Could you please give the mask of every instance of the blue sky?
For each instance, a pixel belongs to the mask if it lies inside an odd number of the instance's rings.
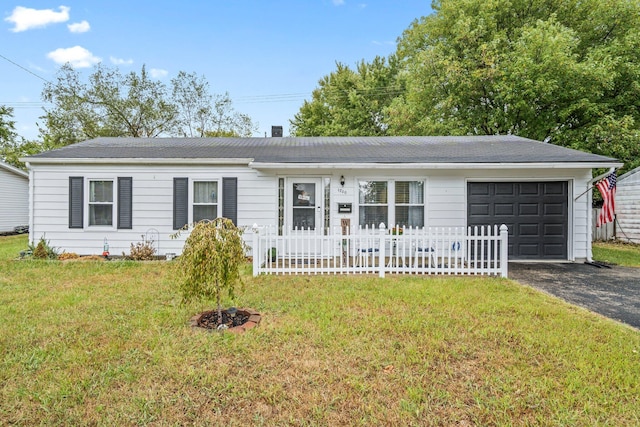
[[[260,126],[256,136],[270,135],[272,125],[284,125],[284,136],[289,135],[289,122],[322,77],[333,71],[337,61],[353,67],[361,60],[371,61],[376,55],[385,56],[395,51],[396,40],[413,20],[431,13],[430,0],[293,0],[285,1],[249,0],[167,1],[163,0],[20,1],[4,0],[0,7],[2,15],[0,35],[0,104],[13,107],[17,133],[28,139],[37,139],[37,122],[44,106],[40,96],[45,80],[52,80],[61,64],[69,61],[87,77],[96,62],[118,67],[122,72],[139,71],[143,65],[157,78],[167,83],[180,71],[193,72],[206,77],[213,93],[229,93],[235,109],[250,116]]]

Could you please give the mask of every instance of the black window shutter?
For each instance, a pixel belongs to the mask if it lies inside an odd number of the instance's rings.
[[[84,177],[69,177],[69,228],[78,228],[82,229],[84,218],[83,219],[84,192],[83,187],[84,181]]]
[[[174,178],[173,199],[173,229],[176,230],[181,229],[184,225],[188,224],[188,178]]]
[[[223,178],[223,184],[222,182],[223,190],[222,216],[226,218],[231,219],[233,223],[237,226],[237,178]]]
[[[132,177],[118,177],[118,229],[132,229]]]

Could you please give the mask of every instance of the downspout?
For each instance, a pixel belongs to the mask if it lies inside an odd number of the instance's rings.
[[[593,178],[587,182],[587,189],[580,195],[573,200],[576,200],[586,193],[589,192],[587,199],[587,206],[588,232],[589,250],[587,256],[587,262],[591,263],[593,262],[592,253],[592,209],[592,192],[589,191],[593,189],[593,183],[598,181],[604,178],[614,172],[617,168],[612,166],[608,171]]]
[[[33,237],[34,229],[34,170],[30,167],[30,163],[26,162],[25,164],[29,172],[29,233],[29,240],[30,244],[34,243]]]

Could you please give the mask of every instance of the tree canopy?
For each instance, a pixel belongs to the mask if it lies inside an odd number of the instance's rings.
[[[291,122],[291,133],[299,136],[369,136],[384,135],[388,129],[384,119],[384,109],[389,106],[394,97],[402,93],[401,88],[396,86],[396,65],[392,58],[388,60],[377,56],[371,63],[360,62],[354,70],[341,63],[336,63],[337,69],[328,76],[323,77],[319,82],[319,87],[313,91],[312,101],[306,101]]]
[[[26,169],[25,164],[18,159],[24,156],[34,154],[42,151],[46,148],[45,144],[34,141],[27,141],[19,137],[15,129],[15,122],[13,119],[13,108],[0,105],[0,160],[15,167],[22,169]]]
[[[370,129],[392,135],[434,135],[513,134],[618,158],[625,162],[625,171],[640,164],[640,2],[623,0],[443,0],[434,2],[432,14],[414,21],[398,39],[397,50],[386,62],[377,58],[369,64],[363,62],[353,71],[339,63],[336,71],[321,80],[310,101],[305,103],[291,124],[294,131],[304,135],[375,134]],[[363,83],[371,67],[385,77],[371,87]],[[371,111],[375,111],[375,127],[363,126],[361,117],[371,117]],[[389,96],[381,103],[377,97],[381,92]]]
[[[132,137],[182,136],[197,137],[212,134],[225,134],[241,136],[249,136],[255,127],[248,116],[235,112],[228,94],[212,95],[205,77],[181,71],[176,78],[172,79],[169,87],[160,81],[152,79],[144,66],[139,74],[134,71],[124,75],[117,69],[98,64],[85,82],[80,73],[67,64],[61,67],[54,82],[45,84],[42,94],[43,99],[54,106],[45,110],[44,127],[40,129],[43,137],[54,145],[61,146],[101,136]]]

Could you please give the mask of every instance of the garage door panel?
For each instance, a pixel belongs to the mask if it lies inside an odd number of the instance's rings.
[[[560,243],[556,244],[545,244],[543,247],[543,255],[546,257],[559,257],[564,256],[565,249],[566,245],[563,243]]]
[[[474,184],[478,184],[473,186],[473,188],[469,189],[469,194],[473,196],[489,196],[490,194],[490,184],[488,183],[476,183]]]
[[[539,216],[540,213],[539,204],[535,203],[519,203],[518,206],[518,214],[520,217],[525,216]]]
[[[509,231],[509,259],[567,259],[568,223],[568,184],[565,180],[557,182],[522,182],[468,183],[468,225],[483,225],[506,224]]]
[[[525,237],[528,236],[538,237],[540,233],[540,229],[539,224],[519,224],[518,228],[518,232],[519,236]]]
[[[544,215],[549,216],[566,216],[565,205],[561,203],[544,203],[543,205]]]
[[[493,206],[495,206],[495,211],[494,209],[495,216],[513,216],[514,212],[514,207],[513,203],[497,203]]]
[[[550,182],[546,183],[543,183],[543,190],[544,194],[549,195],[557,195],[564,196],[566,193],[566,187],[563,182]]]
[[[565,229],[564,224],[544,224],[543,231],[545,237],[560,237],[564,239],[566,237],[565,234]]]
[[[539,196],[541,191],[540,186],[536,183],[520,183],[518,186],[520,195]]]
[[[497,196],[514,196],[516,193],[516,188],[513,183],[494,183],[494,189],[493,193]],[[491,183],[486,183],[489,187],[490,195],[491,193]]]
[[[539,254],[539,245],[536,243],[522,243],[517,245],[519,254],[522,256],[537,257]]]
[[[489,216],[490,214],[490,205],[487,203],[475,203],[469,206],[469,211],[472,216]]]

